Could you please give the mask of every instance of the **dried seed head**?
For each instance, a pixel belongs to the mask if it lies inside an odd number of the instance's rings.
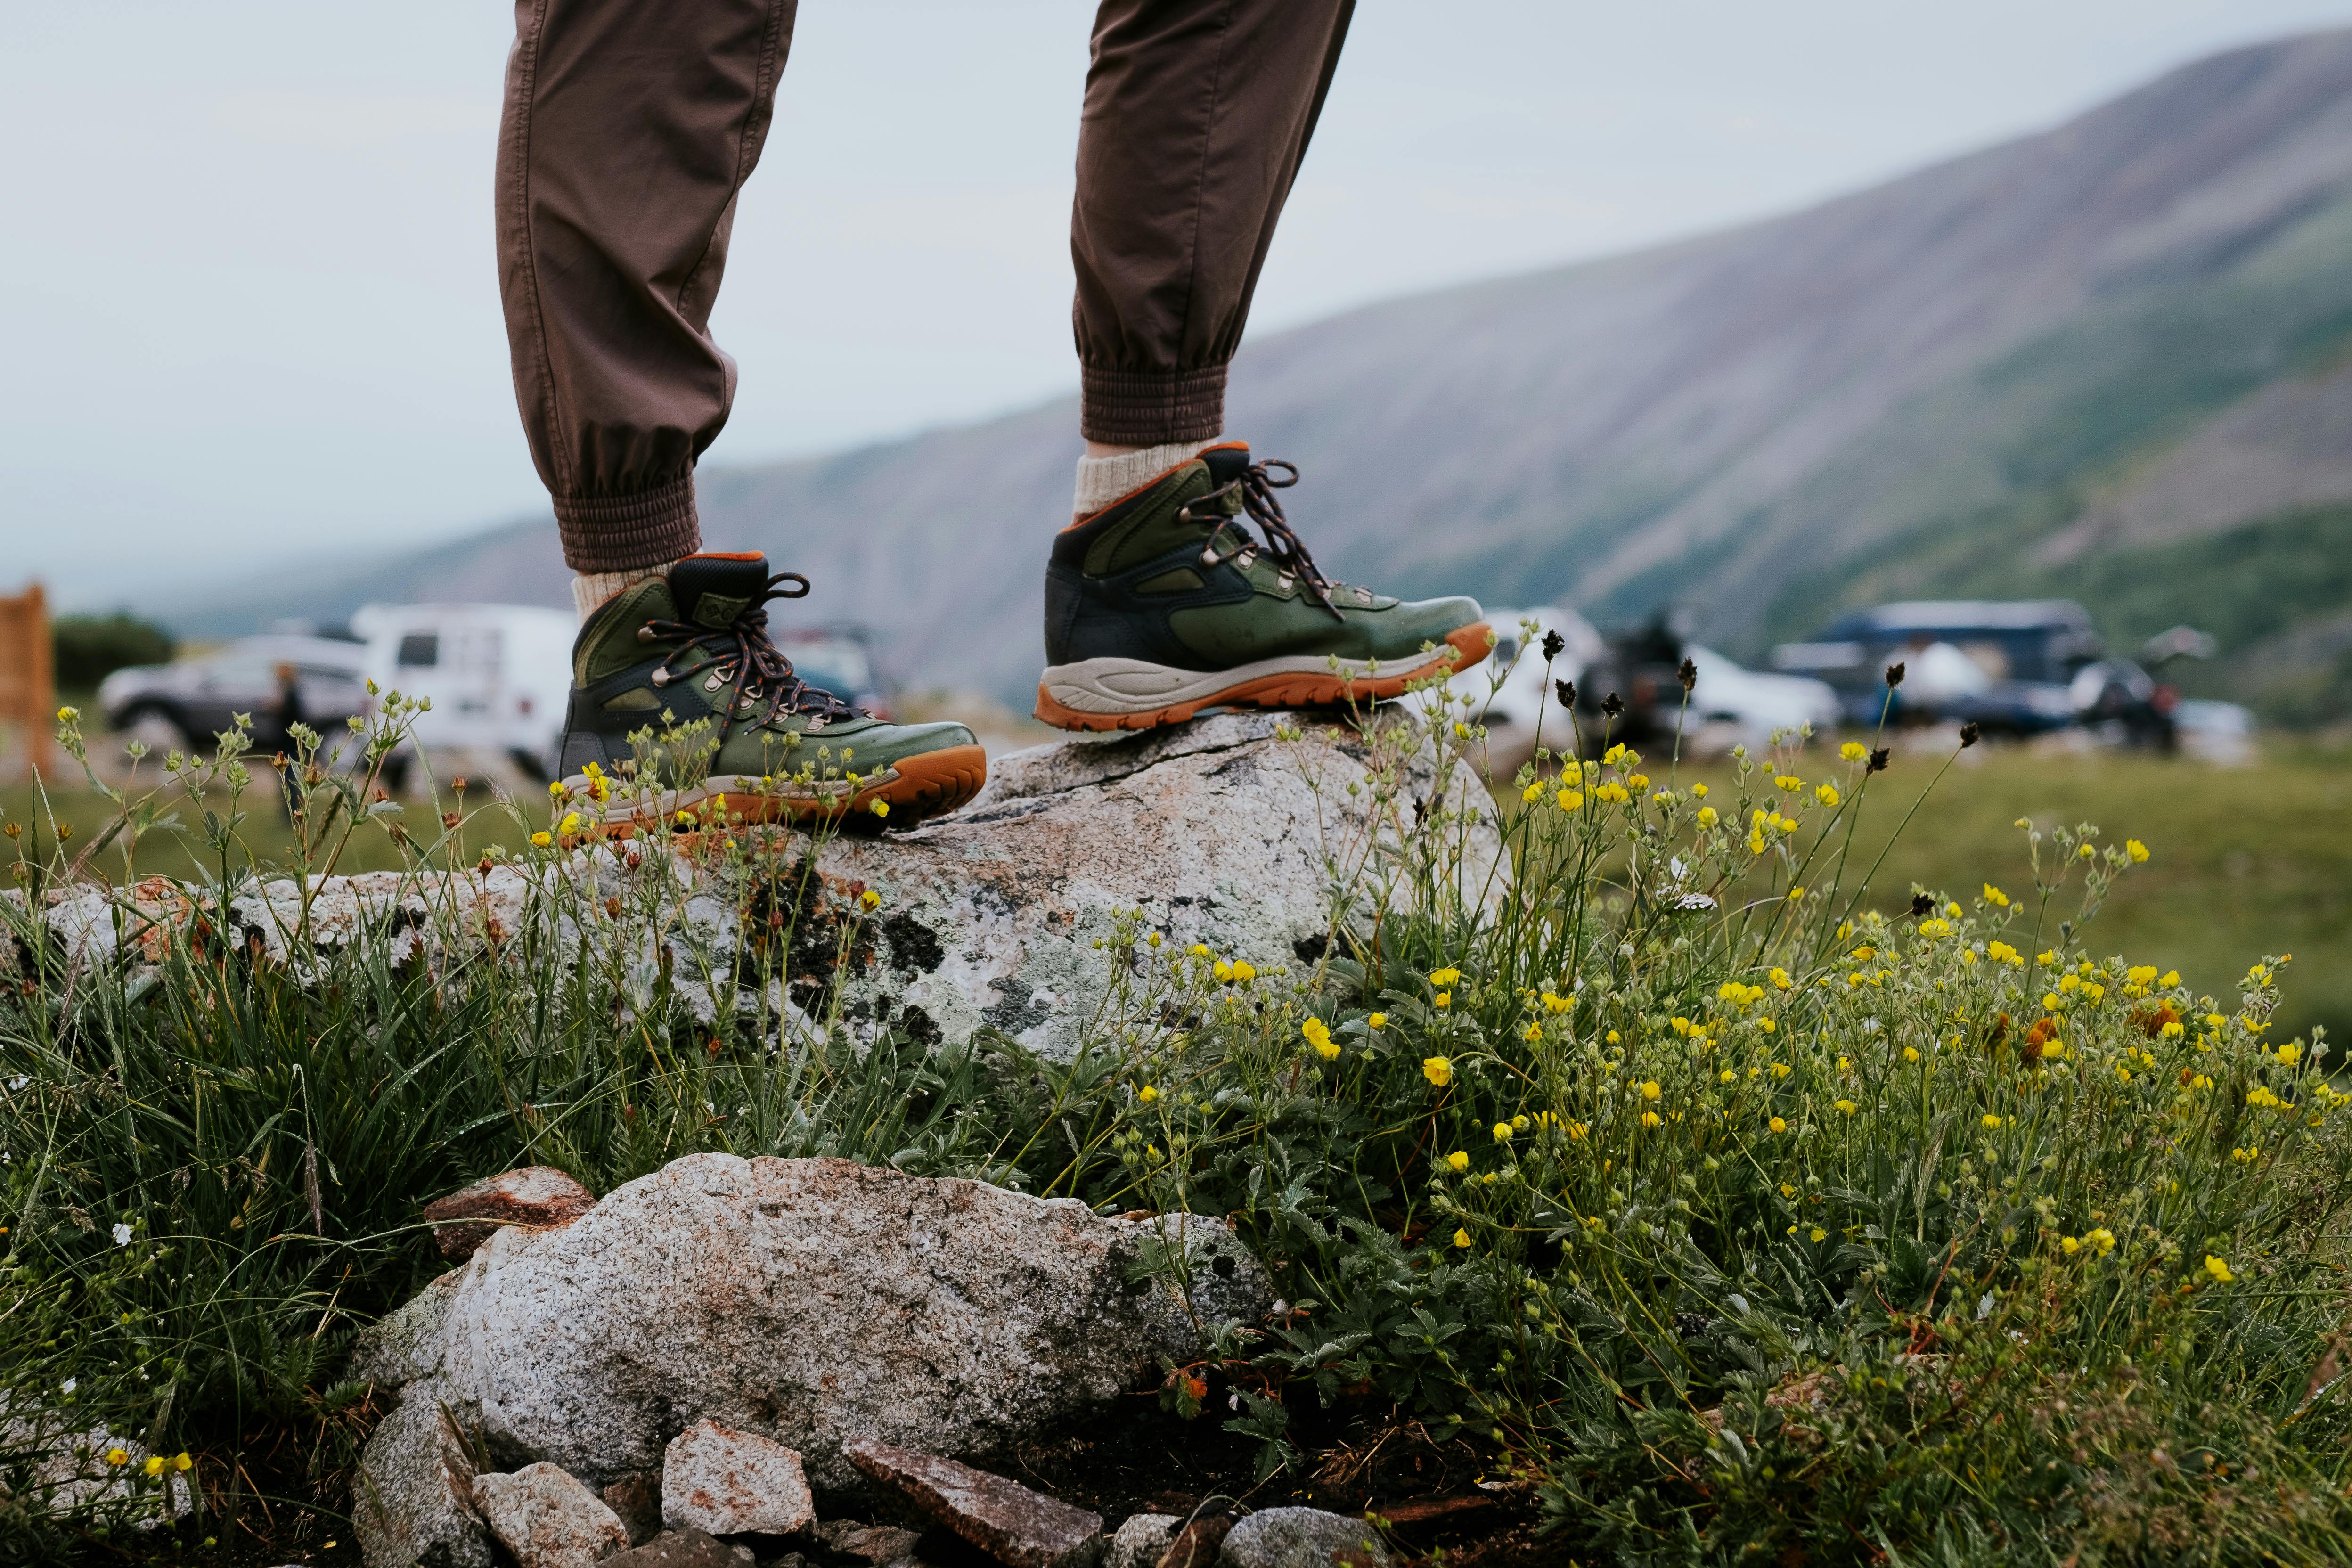
[[[1677,671],[1677,679],[1686,694],[1695,689],[1697,674],[1694,659],[1686,658],[1680,663]]]
[[[1601,710],[1606,717],[1614,718],[1621,715],[1624,710],[1625,704],[1621,695],[1612,690],[1605,697],[1601,705]]]
[[[1562,679],[1555,681],[1555,691],[1563,708],[1573,709],[1577,697],[1577,688],[1574,682]]]
[[[1963,724],[1959,731],[1961,747],[1965,749],[1975,745],[1981,737],[1981,727],[1977,721],[1971,721]]]
[[[1899,687],[1906,677],[1906,665],[1904,661],[1898,661],[1887,667],[1885,675],[1885,685],[1890,689]]]
[[[1540,645],[1543,657],[1548,663],[1557,658],[1565,648],[1565,640],[1557,630],[1549,630],[1546,634]]]

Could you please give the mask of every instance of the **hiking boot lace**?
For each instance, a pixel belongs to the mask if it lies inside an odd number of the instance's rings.
[[[1187,504],[1178,514],[1184,521],[1208,521],[1195,518],[1194,509],[1219,500],[1238,489],[1244,510],[1264,536],[1264,552],[1281,571],[1305,584],[1317,601],[1337,619],[1345,620],[1330,595],[1338,585],[1324,575],[1288,523],[1274,491],[1297,483],[1298,470],[1287,460],[1269,459],[1251,465],[1241,475]],[[1202,557],[1204,564],[1219,565],[1260,548],[1242,531],[1240,543],[1223,554],[1215,553],[1213,541]],[[1276,478],[1270,470],[1284,469],[1287,478]],[[1215,521],[1221,529],[1225,520],[1221,517]]]
[[[783,572],[768,578],[762,592],[724,629],[659,618],[649,619],[637,632],[641,643],[681,639],[652,674],[652,684],[661,688],[677,677],[671,664],[699,647],[714,650],[720,677],[732,686],[723,710],[719,733],[722,742],[730,731],[744,698],[756,702],[772,692],[775,700],[760,716],[763,723],[782,713],[809,713],[817,726],[835,719],[856,717],[859,711],[830,692],[809,685],[798,677],[789,658],[773,644],[767,633],[767,602],[804,598],[810,590],[809,579],[798,573]]]

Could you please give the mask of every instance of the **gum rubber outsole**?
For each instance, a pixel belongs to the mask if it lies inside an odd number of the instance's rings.
[[[836,818],[866,819],[894,830],[955,811],[977,795],[986,780],[986,752],[974,743],[919,753],[893,764],[896,777],[837,800],[816,800],[756,794],[730,794],[727,799],[730,815],[740,816],[745,825],[786,823],[802,825]],[[653,825],[656,813],[608,819],[617,837]],[[874,818],[872,805],[878,799],[891,807],[887,818]]]
[[[1442,650],[1411,669],[1372,678],[1342,676],[1327,671],[1287,672],[1262,677],[1201,697],[1161,708],[1129,713],[1087,712],[1055,701],[1042,681],[1034,715],[1043,721],[1066,730],[1097,731],[1144,730],[1189,721],[1202,709],[1223,706],[1254,706],[1263,709],[1314,708],[1384,700],[1402,696],[1411,684],[1444,671],[1457,673],[1485,660],[1495,640],[1489,625],[1482,621],[1450,632],[1444,640],[1457,656],[1450,664]]]

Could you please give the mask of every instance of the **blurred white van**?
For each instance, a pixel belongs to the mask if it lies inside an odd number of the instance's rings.
[[[578,627],[572,613],[549,608],[496,604],[366,605],[352,616],[352,630],[365,644],[364,670],[382,690],[430,699],[433,707],[416,721],[415,740],[422,751],[504,754],[532,777],[545,778],[564,723],[571,684],[570,653]]]

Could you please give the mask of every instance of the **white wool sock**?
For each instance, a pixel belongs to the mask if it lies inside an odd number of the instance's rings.
[[[669,561],[619,572],[575,574],[572,583],[572,592],[576,613],[583,625],[594,611],[629,587],[647,578],[665,575],[677,562]]]
[[[1223,436],[1206,441],[1169,443],[1118,455],[1099,458],[1083,457],[1077,459],[1073,514],[1080,520],[1097,512],[1210,447],[1223,443]]]

